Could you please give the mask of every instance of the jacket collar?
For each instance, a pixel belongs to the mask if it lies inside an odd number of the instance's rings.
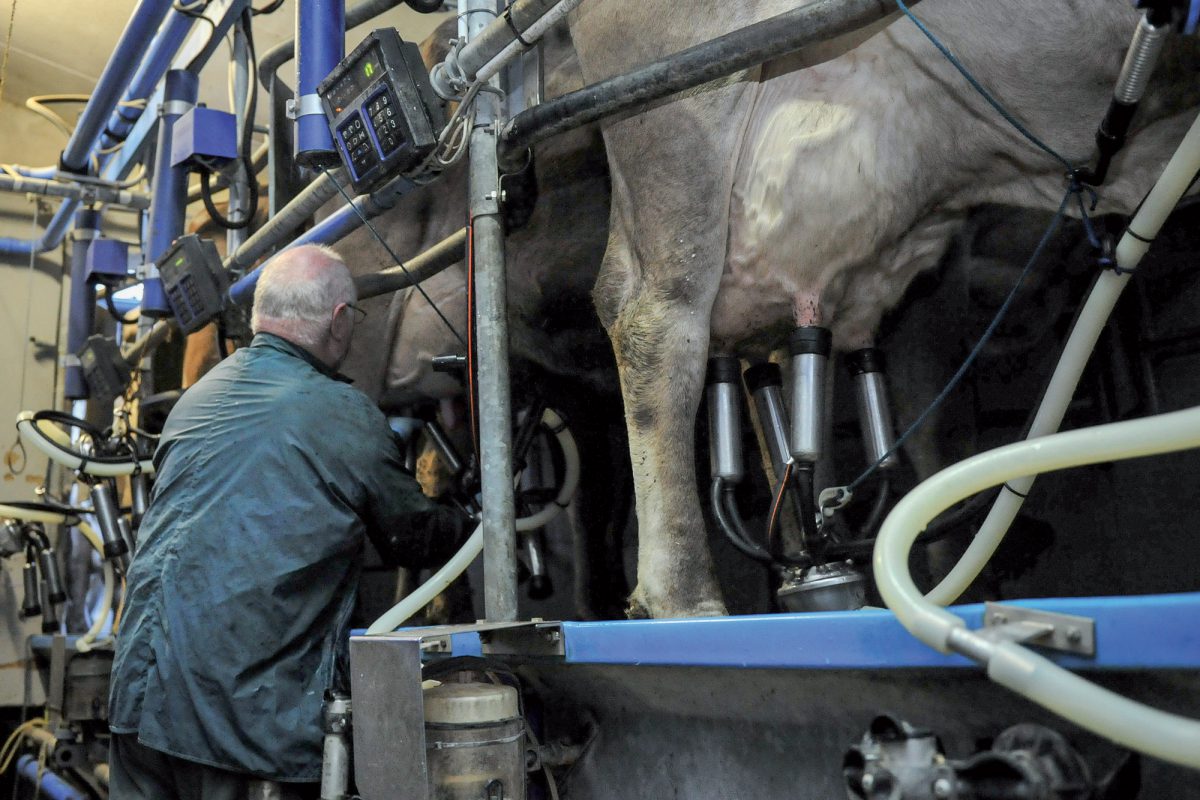
[[[353,383],[352,379],[330,368],[302,346],[274,334],[266,332],[260,332],[254,335],[250,348],[261,347],[272,349],[301,359],[325,376],[337,381],[349,384]]]

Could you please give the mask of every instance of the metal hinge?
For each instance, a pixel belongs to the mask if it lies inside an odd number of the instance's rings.
[[[983,629],[977,633],[985,638],[995,641],[1011,641],[1094,658],[1096,653],[1095,622],[1090,618],[989,602],[985,606]]]

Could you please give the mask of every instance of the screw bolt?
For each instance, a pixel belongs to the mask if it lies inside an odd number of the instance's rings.
[[[873,773],[865,773],[860,781],[863,791],[869,792],[875,787],[875,777]]]
[[[949,778],[941,777],[934,782],[932,788],[933,795],[940,800],[944,800],[953,796],[953,785]]]
[[[1066,633],[1066,637],[1069,642],[1073,644],[1077,644],[1081,642],[1083,638],[1082,631],[1078,628],[1072,627],[1067,629]]]

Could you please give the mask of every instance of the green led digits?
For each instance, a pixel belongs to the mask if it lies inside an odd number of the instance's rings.
[[[364,66],[364,71],[365,75],[369,78],[373,76],[374,70],[374,65],[369,62]]]

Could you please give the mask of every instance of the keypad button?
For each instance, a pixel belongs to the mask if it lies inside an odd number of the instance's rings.
[[[395,110],[390,107],[389,107],[385,109],[386,116],[389,118],[393,116],[394,115],[394,111]]]

